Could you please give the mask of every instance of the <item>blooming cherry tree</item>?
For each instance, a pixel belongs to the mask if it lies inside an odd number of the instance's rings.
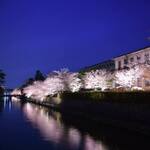
[[[81,83],[81,79],[78,78],[78,73],[72,73],[68,71],[70,70],[66,69],[62,69],[59,71],[53,71],[57,74],[58,78],[59,78],[61,79],[64,85],[64,91],[68,91],[75,92],[79,91],[82,85]]]
[[[23,89],[24,94],[29,98],[30,98],[42,101],[48,96],[52,96],[56,94],[58,94],[64,91],[68,90],[72,92],[75,92],[79,90],[81,86],[81,81],[78,77],[78,73],[71,73],[67,70],[61,70],[56,72],[56,71],[52,73],[43,81],[36,81],[31,85],[28,86]]]
[[[115,75],[115,80],[117,84],[125,88],[131,88],[136,85],[137,79],[140,78],[141,75],[143,71],[139,66],[138,66],[128,69],[121,70],[116,72]]]
[[[21,95],[22,94],[20,89],[17,88],[15,89],[11,92],[11,95]]]
[[[71,92],[75,92],[79,91],[82,85],[81,80],[80,78],[79,80],[78,73],[70,73],[68,76],[67,80],[69,89]]]
[[[24,87],[24,92],[27,97],[30,98],[36,99],[42,101],[49,95],[53,96],[54,95],[62,91],[63,91],[64,87],[63,83],[62,82],[58,77],[54,76],[55,77],[48,77],[44,82],[38,81],[34,82],[34,84],[29,86],[25,88]]]
[[[84,88],[87,89],[93,89],[95,90],[100,88],[102,91],[108,87],[107,82],[107,77],[108,79],[107,74],[108,73],[104,70],[95,70],[97,71],[93,71],[87,72],[83,78],[84,82]]]

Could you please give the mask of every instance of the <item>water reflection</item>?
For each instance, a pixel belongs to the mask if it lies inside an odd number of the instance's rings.
[[[14,149],[19,150],[35,149],[39,150],[43,149],[45,150],[49,149],[54,150],[132,150],[136,149],[137,150],[150,149],[150,140],[149,136],[141,135],[143,134],[133,132],[126,130],[121,129],[108,125],[96,122],[97,121],[92,121],[88,118],[83,117],[78,115],[70,114],[63,112],[61,113],[50,110],[44,107],[41,107],[33,104],[27,103],[23,103],[6,98],[4,98],[0,103],[0,135],[1,133],[0,140],[0,150]],[[21,144],[24,147],[20,148]]]
[[[26,116],[33,125],[40,130],[41,134],[44,138],[45,140],[49,140],[54,142],[59,143],[61,139],[63,132],[63,126],[61,126],[59,119],[59,113],[54,113],[53,116],[55,117],[49,116],[49,113],[47,109],[45,108],[41,108],[31,104],[28,103],[24,106],[23,111],[24,111]]]
[[[71,146],[76,147],[74,148],[78,148],[80,144],[80,142],[82,139],[81,140],[81,135],[79,131],[77,129],[71,128],[68,130],[68,142],[70,145]]]
[[[57,144],[61,144],[65,145],[69,149],[74,149],[93,150],[108,150],[108,149],[101,141],[97,141],[89,135],[87,134],[81,134],[79,130],[72,127],[66,127],[63,123],[61,119],[61,114],[58,112],[53,112],[46,108],[27,103],[27,104],[24,105],[23,110],[24,113],[33,126],[39,130],[44,140],[50,141]]]
[[[19,101],[21,100],[17,97],[13,96],[12,95],[11,100],[15,102]]]
[[[0,97],[0,112],[2,112],[3,111],[4,103],[3,99]]]
[[[0,100],[1,107],[4,109],[8,106],[8,110],[11,111],[12,105],[11,98],[8,96],[3,96],[5,97],[1,97]],[[2,104],[3,104],[3,105],[2,106]]]
[[[108,150],[105,145],[101,142],[99,141],[95,142],[95,141],[91,136],[87,135],[85,137],[85,149],[88,150]]]

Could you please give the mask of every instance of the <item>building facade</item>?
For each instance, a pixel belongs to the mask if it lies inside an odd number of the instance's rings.
[[[118,71],[124,69],[131,68],[135,66],[140,66],[143,71],[142,75],[137,80],[137,81],[134,86],[136,87],[140,87],[145,90],[150,90],[150,47],[145,47],[147,48],[140,49],[123,55],[116,57],[113,59],[115,64],[115,68],[116,72],[118,69]]]
[[[141,77],[137,79],[137,81],[134,86],[136,87],[140,87],[145,90],[150,90],[150,47],[147,47],[133,51],[130,52],[119,56],[114,58],[107,61],[102,62],[92,66],[86,67],[80,70],[80,73],[88,72],[92,70],[105,69],[105,70],[113,72],[125,69],[128,69],[138,65],[145,68]],[[116,87],[115,80],[111,88],[115,88]],[[148,66],[148,67],[144,67],[146,66]]]
[[[103,69],[108,70],[106,71],[111,71],[123,69],[132,67],[139,64],[146,64],[150,65],[150,47],[145,47],[147,48],[144,48],[130,52],[126,54],[121,55],[117,57],[115,57],[112,59],[105,61],[99,63],[91,66],[86,67],[80,70],[80,72],[88,72],[92,70]]]
[[[149,64],[150,66],[150,47],[148,47],[132,52],[116,57],[113,59],[115,64],[115,70],[121,70],[119,69],[129,68],[139,64]]]

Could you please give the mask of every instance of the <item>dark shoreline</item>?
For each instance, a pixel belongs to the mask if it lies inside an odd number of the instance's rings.
[[[141,133],[145,135],[150,135],[150,103],[147,98],[148,97],[144,97],[140,102],[139,96],[138,98],[138,102],[134,104],[135,98],[132,102],[131,95],[125,102],[125,99],[123,100],[116,99],[116,101],[109,100],[103,101],[105,100],[91,99],[89,97],[88,101],[80,92],[77,97],[77,92],[75,95],[72,93],[65,93],[61,95],[62,99],[62,103],[58,105],[49,103],[50,102],[43,103],[37,102],[33,100],[29,99],[25,99],[22,101],[27,102],[28,102],[36,104],[53,109],[53,110],[58,111],[65,115],[75,116],[76,117],[80,117],[87,120],[92,121],[95,123],[101,123],[119,128],[126,129],[132,131]],[[150,93],[146,92],[146,94],[150,95]],[[135,97],[136,99],[135,95],[134,93],[134,99]]]

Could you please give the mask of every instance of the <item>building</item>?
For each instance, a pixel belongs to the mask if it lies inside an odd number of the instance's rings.
[[[133,51],[129,53],[121,55],[117,57],[113,58],[115,65],[115,70],[121,70],[119,69],[129,68],[139,64],[149,64],[150,66],[150,47],[145,47],[147,48],[138,49],[140,50]]]
[[[140,78],[138,78],[136,84],[135,82],[135,87],[140,87],[145,90],[150,90],[150,65],[149,67],[150,63],[150,47],[144,47],[146,48],[138,49],[138,50],[127,53],[114,58],[113,58],[115,65],[115,70],[120,70],[134,67],[135,66],[139,66],[144,70]]]
[[[80,70],[80,72],[88,72],[92,70],[102,69],[106,69],[107,71],[111,71],[123,69],[132,67],[139,64],[149,64],[150,66],[150,47],[147,47],[140,49],[129,52],[125,54],[123,54],[119,56],[115,57],[112,59],[105,61],[101,62],[97,64],[86,67]]]
[[[104,61],[100,63],[90,66],[84,68],[79,71],[82,72],[88,72],[92,70],[104,69],[108,71],[112,71],[115,70],[115,65],[114,60],[106,60],[108,61]]]
[[[87,67],[84,68],[80,70],[81,74],[83,72],[88,72],[92,70],[104,69],[108,71],[118,71],[124,69],[128,69],[137,65],[142,66],[146,67],[145,66],[146,63],[148,67],[144,68],[144,69],[143,73],[139,79],[138,77],[136,84],[135,82],[135,87],[140,87],[144,89],[145,90],[150,90],[150,46],[144,48],[132,51],[125,54],[123,54],[119,56],[115,57],[112,59],[99,63],[98,64]],[[113,83],[112,87],[115,87],[115,83]]]

